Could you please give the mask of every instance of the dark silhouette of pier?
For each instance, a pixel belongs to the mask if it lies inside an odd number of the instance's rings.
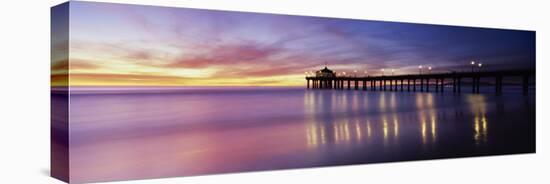
[[[428,92],[432,90],[435,92],[444,92],[446,86],[452,85],[452,91],[456,93],[461,93],[463,85],[471,85],[471,93],[479,93],[481,79],[486,78],[494,80],[492,84],[495,88],[495,94],[501,94],[503,89],[503,79],[508,78],[521,78],[521,84],[524,96],[527,94],[530,80],[535,78],[535,70],[517,70],[495,71],[462,72],[423,74],[370,76],[342,76],[328,75],[306,76],[307,89],[348,89],[378,91],[414,91]]]

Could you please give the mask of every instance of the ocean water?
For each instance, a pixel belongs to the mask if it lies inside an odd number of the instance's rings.
[[[487,89],[481,94],[470,94],[466,88],[462,94],[454,94],[448,88],[445,93],[425,92],[389,92],[353,90],[309,90],[302,88],[249,87],[232,88],[71,88],[70,101],[70,159],[71,177],[74,182],[85,182],[199,175],[221,173],[310,167],[444,158],[478,156],[535,152],[535,93],[524,96],[517,89],[505,90],[504,94],[496,96]]]

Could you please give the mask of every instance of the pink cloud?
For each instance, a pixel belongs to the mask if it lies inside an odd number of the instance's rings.
[[[202,55],[191,57],[180,58],[171,63],[166,65],[166,67],[198,68],[202,68],[214,66],[226,66],[242,64],[255,64],[255,63],[269,60],[271,56],[272,57],[284,51],[280,48],[265,46],[261,46],[257,44],[245,44],[241,45],[222,45],[216,46],[212,48],[202,48],[208,50],[206,55]]]

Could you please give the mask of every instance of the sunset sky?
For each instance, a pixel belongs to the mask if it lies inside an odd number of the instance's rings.
[[[433,66],[434,72],[467,71],[469,60],[481,61],[488,70],[523,68],[535,68],[535,32],[427,25],[281,15],[145,6],[72,1],[70,5],[70,37],[69,41],[70,85],[79,86],[267,86],[287,86],[304,85],[304,72],[320,70],[326,62],[328,67],[338,72],[368,71],[370,75],[379,75],[382,68],[395,69],[395,74],[416,73],[418,65]],[[52,56],[52,75],[58,75],[66,66],[68,60]],[[53,24],[65,17],[53,15]],[[58,78],[52,77],[53,85]]]

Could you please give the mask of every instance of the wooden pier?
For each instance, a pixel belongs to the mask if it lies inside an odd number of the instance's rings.
[[[514,78],[521,79],[522,90],[525,95],[528,93],[529,81],[535,79],[535,70],[509,70],[507,71],[464,72],[446,73],[422,74],[412,75],[370,76],[361,77],[343,76],[333,76],[329,77],[323,76],[306,76],[307,89],[346,89],[378,91],[413,91],[429,92],[433,89],[433,92],[444,92],[446,86],[452,85],[452,91],[456,93],[462,93],[462,85],[471,85],[471,93],[479,93],[481,78],[488,78],[495,81],[493,83],[496,94],[502,94],[503,79],[508,78]],[[469,83],[464,83],[467,79]]]

